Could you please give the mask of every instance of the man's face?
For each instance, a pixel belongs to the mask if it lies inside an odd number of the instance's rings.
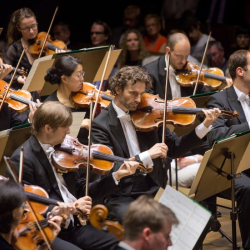
[[[141,101],[142,94],[145,92],[145,88],[146,86],[144,82],[138,81],[133,85],[130,83],[128,83],[126,87],[125,87],[123,91],[122,90],[120,87],[116,87],[116,90],[117,96],[115,97],[119,104],[119,106],[122,110],[126,112],[129,111],[134,111],[138,108],[137,107]]]
[[[139,21],[137,16],[133,14],[125,14],[124,17],[123,23],[126,28],[126,29],[130,29],[138,27],[137,26]]]
[[[188,32],[188,36],[190,39],[191,44],[196,44],[198,42],[200,34],[200,30],[197,28],[193,28],[192,30]]]
[[[53,146],[54,146],[63,142],[66,136],[66,135],[70,133],[70,127],[68,126],[66,127],[59,127],[56,129],[52,129],[51,127],[50,133],[50,137],[52,141],[49,143]]]
[[[149,245],[147,249],[153,250],[155,249],[160,250],[164,250],[168,249],[169,246],[172,246],[172,242],[170,236],[171,229],[172,227],[170,223],[166,221],[164,227],[161,231],[156,233],[152,233],[152,234],[148,242]]]
[[[250,38],[249,35],[245,34],[239,34],[236,38],[236,42],[238,46],[242,49],[249,49],[250,42]]]
[[[177,42],[174,47],[174,50],[172,51],[171,52],[170,62],[171,66],[175,69],[182,69],[186,63],[189,55],[190,53],[190,45],[189,41],[185,40],[180,40],[182,41]]]
[[[93,24],[91,28],[91,33],[90,31],[91,37],[91,41],[94,46],[96,46],[105,45],[108,39],[108,36],[104,34],[104,29],[103,25],[95,24]]]
[[[153,18],[146,20],[145,24],[147,32],[148,35],[151,36],[157,35],[160,31],[160,27],[161,28],[159,23],[157,23],[157,21]]]
[[[224,55],[224,50],[219,50],[216,45],[213,45],[210,49],[209,53],[208,54],[208,58],[210,63],[212,67],[217,67],[218,69],[221,65],[223,61]]]
[[[60,40],[64,42],[65,43],[67,43],[69,41],[70,33],[69,31],[64,31],[62,27],[59,25],[58,25],[54,27],[53,32],[54,39]]]

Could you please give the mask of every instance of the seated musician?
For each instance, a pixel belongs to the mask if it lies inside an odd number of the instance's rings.
[[[78,203],[78,208],[82,210],[84,214],[89,214],[92,202],[92,199],[102,199],[120,188],[114,182],[128,175],[135,173],[138,163],[133,161],[125,162],[113,175],[109,175],[89,184],[89,196],[85,196],[86,182],[84,171],[81,169],[77,172],[69,172],[62,175],[57,172],[51,161],[51,155],[54,151],[53,147],[58,144],[62,143],[66,135],[70,132],[69,127],[72,122],[72,115],[70,109],[59,102],[53,102],[49,101],[38,107],[34,115],[32,124],[33,134],[22,146],[25,148],[23,170],[23,183],[37,185],[45,189],[48,193],[50,198],[60,201],[58,207],[54,207],[51,212],[53,214],[59,214],[67,212],[75,214],[76,210],[76,203]],[[58,236],[60,238],[76,245],[82,249],[109,249],[117,243],[115,236],[92,227],[91,225],[79,226],[78,218],[74,216],[70,216],[65,226]],[[17,172],[19,171],[20,151],[20,146],[13,154],[11,158]]]
[[[206,133],[210,130],[210,126],[219,115],[220,109],[205,110],[203,111],[206,117],[202,124],[185,136],[179,137],[167,128],[166,133],[165,143],[162,143],[162,126],[158,131],[154,130],[149,132],[138,132],[133,125],[129,112],[136,110],[138,105],[141,101],[142,96],[146,88],[151,88],[151,78],[145,69],[135,66],[128,66],[121,69],[115,76],[111,77],[109,82],[111,92],[115,97],[111,104],[100,113],[94,120],[92,126],[93,143],[107,145],[112,149],[115,155],[127,158],[135,156],[137,159],[142,161],[145,166],[154,166],[153,171],[146,175],[139,173],[125,178],[120,181],[117,180],[117,184],[120,188],[105,199],[105,203],[110,213],[110,218],[118,219],[121,222],[128,205],[142,194],[146,194],[155,195],[160,186],[165,188],[167,181],[167,167],[164,168],[161,158],[172,157],[180,157],[189,151],[201,144],[205,138]],[[115,170],[119,168],[118,162],[113,169]],[[169,160],[166,161],[168,167]]]
[[[123,223],[124,229],[124,239],[116,246],[114,250],[138,249],[147,250],[155,249],[160,250],[166,250],[170,246],[172,246],[170,235],[171,230],[173,225],[177,225],[178,221],[175,215],[172,210],[160,203],[150,198],[145,195],[142,195],[136,200],[131,203],[128,208],[124,217]]]
[[[4,179],[0,179],[0,205],[1,203],[0,210],[0,250],[15,250],[14,245],[18,239],[18,235],[17,228],[25,212],[24,208],[26,207],[26,196],[22,186],[12,180]],[[52,229],[55,236],[61,231],[60,226],[62,218],[58,216],[54,216],[51,220],[47,220],[49,224]],[[42,246],[36,249],[42,250],[49,249],[44,243]]]
[[[246,50],[238,50],[230,56],[228,63],[229,72],[233,80],[233,85],[230,87],[218,93],[213,94],[209,99],[207,105],[208,108],[222,108],[225,110],[232,111],[237,110],[240,116],[236,119],[227,119],[223,117],[219,117],[213,124],[213,129],[208,134],[208,139],[211,147],[216,139],[217,140],[227,137],[233,134],[248,130],[250,129],[250,110],[249,103],[250,81],[249,75],[250,69],[250,52]],[[241,178],[235,178],[235,196],[237,203],[237,207],[240,212],[238,217],[242,240],[243,248],[246,250],[250,250],[250,224],[248,223],[250,219],[249,209],[250,199],[250,178],[249,180],[250,173],[249,169],[241,173],[242,174]],[[223,195],[231,199],[231,189],[223,192]]]

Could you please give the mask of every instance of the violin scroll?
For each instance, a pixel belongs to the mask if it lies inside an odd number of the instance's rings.
[[[106,231],[114,235],[119,239],[117,240],[123,240],[124,230],[122,226],[122,225],[117,222],[112,221],[108,220],[104,220],[107,218],[108,213],[108,209],[103,205],[95,205],[91,210],[91,212],[89,218],[91,224],[96,228],[101,230]]]
[[[237,118],[239,115],[239,113],[235,110],[232,112],[224,110],[221,110],[221,112],[220,116],[222,116],[228,119]]]

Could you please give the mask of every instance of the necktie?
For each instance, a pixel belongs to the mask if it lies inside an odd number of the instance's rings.
[[[246,102],[249,106],[249,96],[242,93],[239,97],[238,100],[241,102]]]

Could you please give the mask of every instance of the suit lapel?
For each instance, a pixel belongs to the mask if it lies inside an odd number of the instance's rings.
[[[233,84],[230,88],[226,89],[227,93],[227,100],[229,104],[229,105],[233,111],[235,110],[239,113],[239,117],[236,119],[238,119],[240,123],[242,123],[246,122],[246,118],[241,104],[239,100],[238,102],[238,97],[234,89]]]
[[[113,107],[112,103],[108,106],[109,118],[109,123],[110,129],[112,133],[116,139],[117,141],[120,145],[124,153],[124,156],[128,158],[129,158],[129,152],[125,136],[120,122],[118,118],[117,119],[117,114]]]
[[[43,167],[47,173],[47,176],[51,184],[51,185],[61,198],[61,193],[57,184],[57,182],[51,165],[45,153],[35,136],[32,135],[30,139],[32,150],[34,154]]]

